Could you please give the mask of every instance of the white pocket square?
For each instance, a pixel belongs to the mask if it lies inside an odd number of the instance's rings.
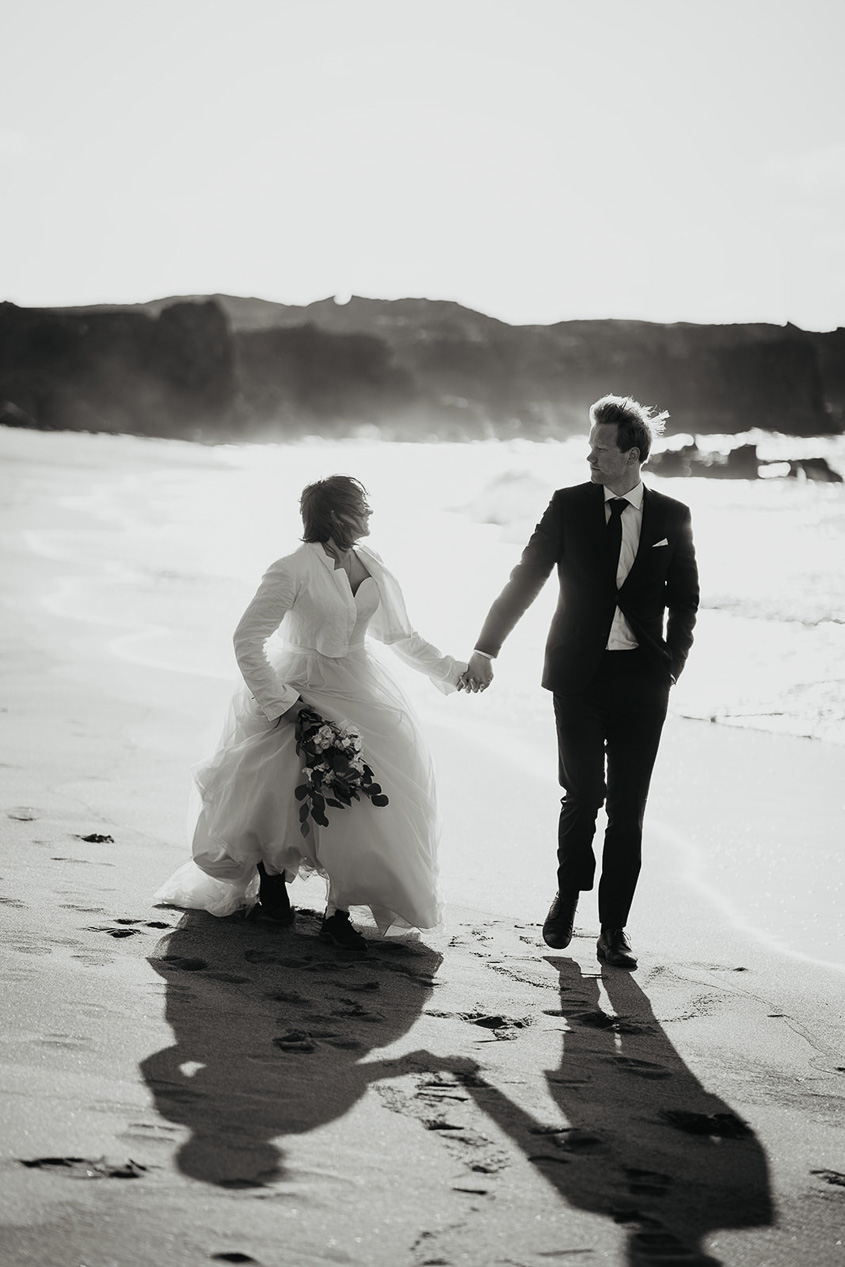
[[[668,546],[669,543],[667,538],[663,538],[663,539],[653,544],[652,548],[656,548],[664,546]]]

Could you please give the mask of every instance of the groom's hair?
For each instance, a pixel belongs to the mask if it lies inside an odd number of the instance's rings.
[[[304,531],[302,540],[306,542],[325,542],[331,537],[342,550],[349,549],[358,538],[344,521],[344,516],[358,516],[367,506],[367,490],[356,478],[343,475],[334,475],[307,485],[301,494],[300,505]]]
[[[617,426],[617,445],[621,451],[626,452],[634,447],[638,448],[641,462],[645,463],[650,453],[653,440],[662,433],[669,415],[668,411],[658,411],[652,407],[643,405],[631,397],[606,395],[592,405],[589,414],[591,424],[613,424]]]

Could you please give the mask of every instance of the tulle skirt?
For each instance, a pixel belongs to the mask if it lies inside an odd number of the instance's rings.
[[[293,723],[268,721],[246,688],[234,696],[218,752],[194,773],[201,804],[193,836],[193,860],[178,870],[155,895],[156,902],[224,916],[255,904],[258,891],[257,862],[262,861],[270,874],[285,873],[288,879],[317,872],[328,880],[328,900],[341,909],[368,906],[379,930],[435,927],[441,919],[437,891],[437,811],[432,763],[411,706],[384,665],[363,645],[337,660],[309,651],[280,649],[271,659],[281,680],[297,688],[304,702],[328,719],[353,722],[361,733],[364,756],[389,799],[389,805],[377,808],[366,797],[343,809],[328,808],[328,828],[310,821],[309,835],[302,836],[295,787],[303,782],[301,758],[296,755]]]

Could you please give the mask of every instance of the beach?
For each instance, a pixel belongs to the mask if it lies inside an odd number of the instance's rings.
[[[329,452],[316,444],[271,457],[291,485],[259,498],[246,516],[240,488],[261,485],[259,463],[178,442],[3,432],[0,515],[3,587],[0,848],[2,1031],[0,1262],[5,1267],[134,1267],[138,1264],[236,1262],[422,1267],[426,1264],[663,1263],[789,1267],[845,1261],[845,1161],[842,1146],[845,1046],[841,842],[844,749],[838,741],[720,723],[697,705],[719,668],[706,658],[719,641],[720,615],[693,651],[695,707],[676,707],[667,725],[647,816],[645,864],[630,927],[641,965],[634,975],[599,966],[594,894],[584,896],[569,949],[550,953],[539,932],[554,886],[554,837],[558,803],[552,724],[529,624],[486,698],[442,697],[422,679],[409,685],[435,755],[442,820],[443,927],[414,941],[373,942],[365,960],[345,958],[316,940],[321,883],[294,883],[295,928],[154,907],[153,892],[186,857],[190,769],[213,746],[233,683],[229,633],[264,568],[296,533],[294,493],[314,469],[344,459],[368,482],[373,446]],[[491,597],[489,572],[447,549],[456,507],[469,505],[462,454],[420,456],[446,483],[421,539],[390,468],[379,469],[372,494],[414,611],[430,612],[421,632],[464,656]],[[468,548],[505,571],[523,498],[507,525],[464,514]],[[809,633],[812,656],[833,627],[826,607]],[[813,731],[839,735],[834,716],[814,714]]]

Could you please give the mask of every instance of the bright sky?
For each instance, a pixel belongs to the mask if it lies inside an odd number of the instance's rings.
[[[0,17],[0,298],[31,306],[140,301],[174,294],[224,292],[303,304],[330,294],[451,299],[513,323],[604,317],[721,322],[763,320],[822,330],[845,324],[845,3],[832,0],[21,0]]]

